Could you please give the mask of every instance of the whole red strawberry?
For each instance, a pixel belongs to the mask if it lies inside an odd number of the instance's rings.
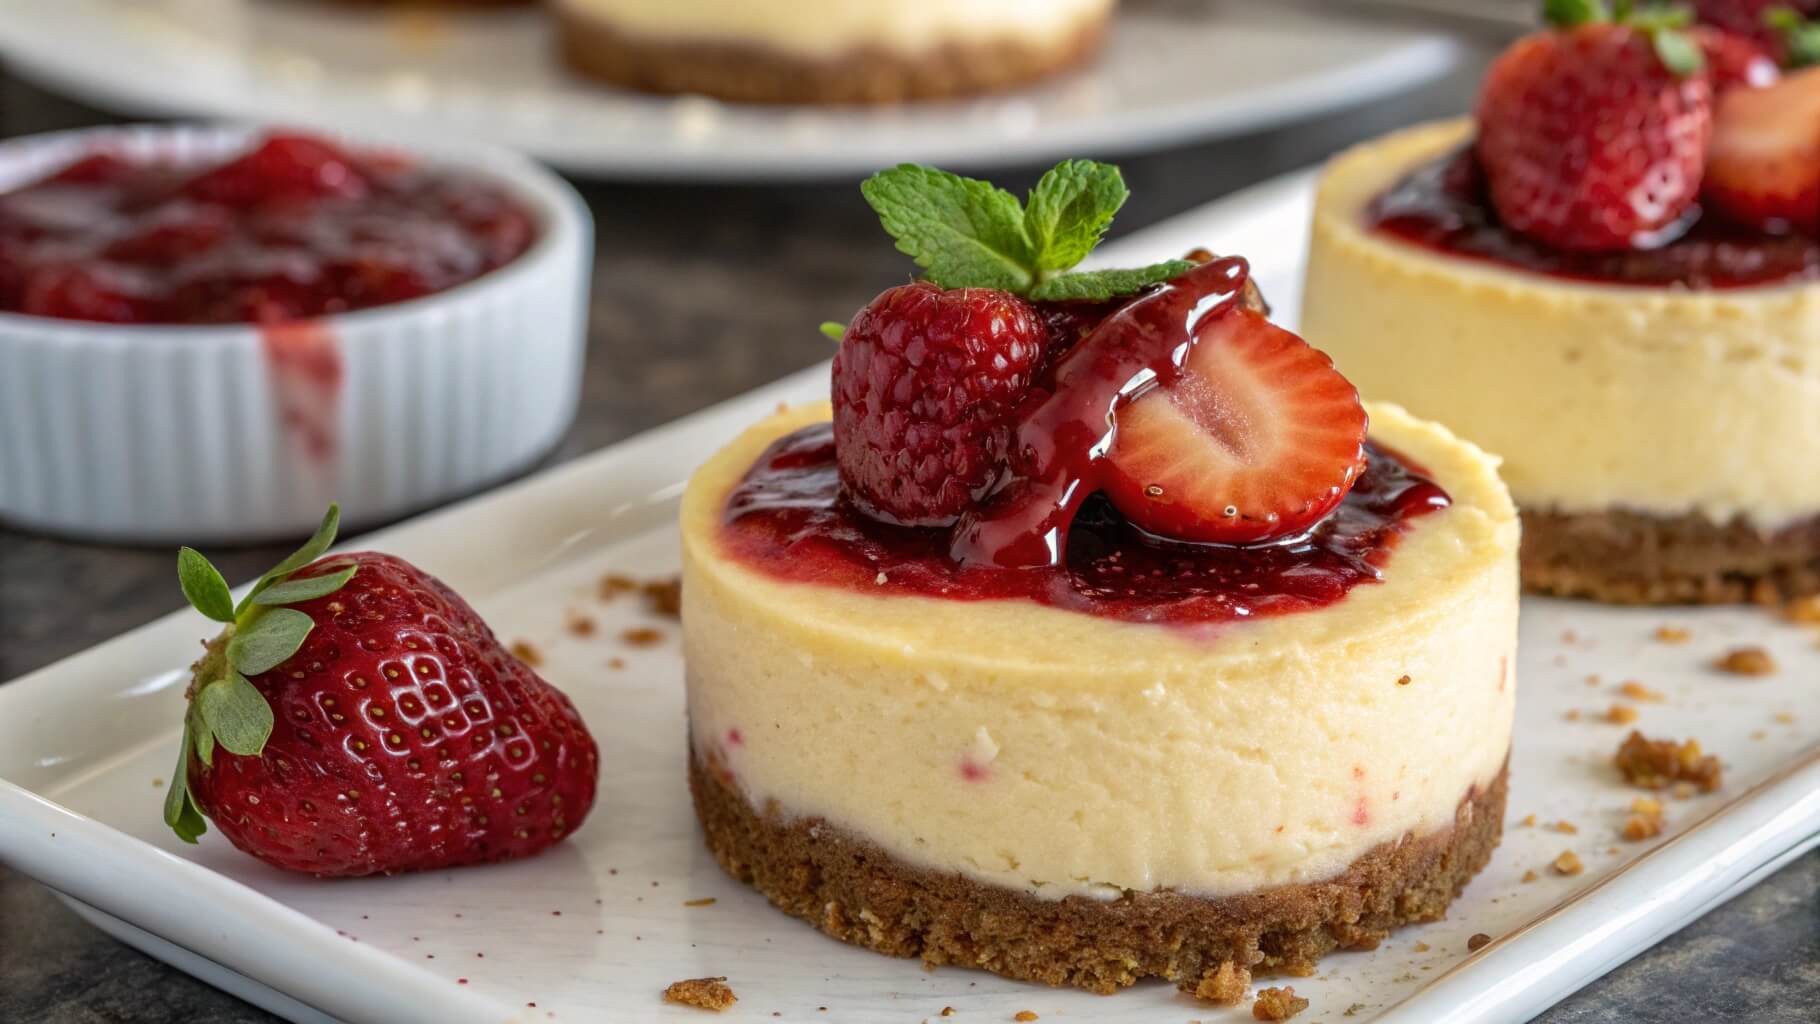
[[[1767,88],[1734,90],[1723,95],[1716,107],[1715,126],[1704,189],[1705,208],[1714,215],[1756,231],[1820,233],[1820,67],[1793,72]]]
[[[1692,6],[1697,21],[1703,25],[1711,26],[1731,35],[1748,39],[1762,47],[1776,62],[1787,63],[1789,54],[1787,31],[1778,24],[1782,19],[1780,12],[1787,11],[1803,19],[1820,12],[1820,0],[1693,0]]]
[[[1715,98],[1734,87],[1762,88],[1779,80],[1781,70],[1775,58],[1759,43],[1748,37],[1701,25],[1690,31],[1704,55]]]
[[[1010,415],[1027,392],[1043,356],[1047,334],[1044,321],[1028,301],[1010,293],[988,288],[943,289],[925,280],[883,291],[850,322],[833,362],[832,389],[834,433],[841,477],[847,497],[873,516],[903,525],[936,526],[951,524],[1000,480],[1011,434]]]
[[[1670,26],[1590,22],[1539,32],[1517,41],[1491,66],[1477,105],[1478,153],[1493,203],[1502,221],[1514,230],[1558,249],[1591,251],[1624,250],[1648,241],[1650,235],[1675,223],[1697,199],[1712,122],[1712,89],[1698,45]]]
[[[206,814],[236,847],[277,867],[324,876],[351,876],[442,868],[533,855],[576,830],[592,806],[597,787],[598,749],[570,700],[504,649],[473,609],[440,581],[396,557],[367,551],[316,559],[332,541],[337,513],[332,509],[315,539],[265,577],[236,608],[218,572],[190,548],[179,554],[180,579],[192,605],[229,626],[195,666],[181,759],[166,805],[166,820],[186,841],[196,841]]]

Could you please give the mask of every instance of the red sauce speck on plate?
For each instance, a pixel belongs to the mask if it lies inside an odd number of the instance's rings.
[[[284,323],[395,303],[437,293],[478,277],[523,255],[537,236],[534,214],[502,186],[471,173],[420,165],[392,154],[346,150],[309,136],[273,134],[238,156],[220,163],[138,162],[101,149],[44,178],[0,195],[0,311],[95,322],[151,324]]]

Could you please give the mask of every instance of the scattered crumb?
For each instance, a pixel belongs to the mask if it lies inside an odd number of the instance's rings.
[[[1467,947],[1469,951],[1476,951],[1491,943],[1491,937],[1485,933],[1475,933],[1467,940]]]
[[[1248,969],[1237,966],[1233,961],[1223,961],[1218,968],[1204,973],[1193,991],[1195,998],[1222,1005],[1234,1005],[1243,1000],[1250,983],[1250,973]]]
[[[660,630],[648,627],[635,627],[624,630],[620,635],[620,640],[628,646],[644,648],[653,646],[664,641],[664,633]]]
[[[1397,681],[1397,685],[1402,686],[1410,685],[1412,679],[1410,675],[1404,673]]]
[[[956,1011],[952,1006],[944,1006],[940,1012],[940,1016],[945,1017],[952,1017]]]
[[[636,591],[639,587],[638,581],[628,576],[610,572],[601,578],[597,587],[597,595],[603,600],[612,600],[620,595]]]
[[[1672,790],[1673,796],[1677,799],[1684,800],[1689,799],[1695,795],[1696,788],[1691,782],[1681,781],[1675,784]]]
[[[1519,823],[1522,827],[1534,827],[1537,822],[1536,816],[1532,813],[1525,816]]]
[[[1549,830],[1562,834],[1573,835],[1578,833],[1578,828],[1572,823],[1562,819],[1547,826]]]
[[[1625,697],[1642,702],[1660,702],[1664,700],[1663,694],[1648,687],[1636,680],[1627,680],[1619,686],[1619,692]]]
[[[708,897],[685,901],[682,906],[689,907],[704,907],[714,905],[718,900],[713,897]]]
[[[1572,850],[1561,853],[1551,864],[1551,868],[1558,874],[1565,876],[1572,876],[1580,874],[1583,869],[1583,865],[1579,857]]]
[[[1307,999],[1296,996],[1293,987],[1270,987],[1259,991],[1252,1007],[1252,1014],[1255,1019],[1265,1021],[1281,1021],[1289,1019],[1308,1007],[1309,1003]]]
[[[654,614],[673,619],[681,619],[681,583],[680,576],[646,581],[640,587],[640,591],[644,597],[649,608]]]
[[[598,627],[594,619],[585,615],[576,614],[571,617],[567,623],[566,627],[571,634],[578,637],[588,637],[594,635]]]
[[[1762,676],[1772,674],[1776,671],[1776,664],[1768,652],[1759,646],[1733,648],[1716,662],[1716,668],[1727,673],[1749,676]]]
[[[1581,717],[1581,711],[1577,708],[1567,710],[1564,714],[1564,718],[1568,721],[1578,721]]]
[[[1561,637],[1561,642],[1568,644],[1572,644],[1578,642],[1578,636],[1573,630],[1569,629],[1562,632]]]
[[[1692,637],[1690,631],[1684,627],[1664,625],[1657,628],[1655,632],[1655,639],[1660,642],[1670,644],[1684,644]]]
[[[1034,1012],[1027,1010],[1023,1010],[1018,1012],[1014,1015],[1013,1020],[1019,1022],[1030,1022],[1040,1020],[1039,1015]]]
[[[613,656],[608,659],[607,664],[608,668],[615,671],[622,670],[626,667],[626,663],[624,659],[617,656]]]
[[[1605,716],[1607,721],[1612,724],[1623,725],[1635,722],[1639,716],[1638,710],[1633,706],[1615,703],[1610,706]]]
[[[726,984],[726,977],[710,977],[676,981],[664,990],[663,997],[665,1001],[719,1012],[733,1005],[738,1000],[732,989]]]
[[[540,651],[527,641],[519,640],[512,642],[509,649],[512,654],[529,667],[535,668],[542,664],[542,657]]]
[[[1767,738],[1768,734],[1766,730],[1758,729],[1751,732],[1748,738],[1753,741],[1761,741]]]
[[[1633,799],[1630,809],[1633,813],[1659,815],[1663,814],[1663,808],[1660,802],[1650,797],[1639,796]]]
[[[1584,683],[1590,687],[1595,687],[1602,684],[1601,677],[1596,673],[1585,676]]]
[[[1539,877],[1537,873],[1533,870],[1526,870],[1521,877],[1522,883],[1528,883],[1536,881]]]
[[[1820,624],[1820,595],[1812,595],[1796,599],[1785,606],[1785,613],[1791,621],[1804,624]]]
[[[1417,941],[1412,948],[1414,952],[1420,953],[1430,951],[1431,947],[1425,942]]]
[[[1367,1004],[1359,1003],[1353,1003],[1348,1006],[1342,1015],[1348,1017],[1355,1016],[1358,1011],[1365,1008]]]
[[[1690,740],[1679,744],[1671,740],[1650,740],[1634,729],[1615,753],[1614,762],[1629,784],[1648,789],[1663,789],[1678,780],[1692,782],[1708,793],[1720,788],[1722,769],[1718,757],[1703,755],[1698,741]]]
[[[1661,834],[1665,826],[1665,820],[1661,814],[1650,815],[1633,813],[1626,818],[1620,833],[1627,841],[1640,841],[1656,837]]]
[[[154,777],[151,784],[153,788],[162,788],[166,781],[161,777]],[[1788,719],[1792,722],[1792,716]]]
[[[1794,713],[1785,711],[1775,713],[1773,717],[1774,721],[1783,724],[1793,724],[1797,721]]]
[[[1782,598],[1778,587],[1775,581],[1766,576],[1758,578],[1752,586],[1750,600],[1755,604],[1761,607],[1773,607],[1782,603]]]

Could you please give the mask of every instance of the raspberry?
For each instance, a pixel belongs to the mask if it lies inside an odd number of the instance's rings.
[[[944,290],[925,281],[885,290],[854,318],[833,361],[834,432],[843,488],[849,499],[873,517],[905,525],[946,526],[985,495],[1001,477],[1012,432],[1012,414],[1024,397],[1041,362],[1047,336],[1043,320],[1027,301],[1009,293],[987,289]]]

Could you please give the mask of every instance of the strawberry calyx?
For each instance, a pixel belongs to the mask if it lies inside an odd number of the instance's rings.
[[[1707,67],[1704,53],[1692,35],[1685,30],[1694,23],[1693,11],[1680,6],[1653,4],[1634,5],[1628,0],[1617,0],[1609,9],[1602,0],[1544,0],[1543,13],[1545,21],[1553,27],[1563,29],[1596,23],[1610,23],[1625,26],[1645,35],[1663,66],[1678,77],[1685,77],[1700,73]]]
[[[193,665],[177,767],[164,801],[164,820],[183,841],[194,844],[207,827],[188,787],[191,753],[206,767],[212,767],[217,746],[237,756],[258,757],[263,751],[274,724],[272,707],[248,679],[276,668],[296,653],[315,625],[308,614],[284,606],[318,598],[339,590],[355,575],[356,566],[297,580],[291,576],[314,562],[333,544],[339,525],[339,505],[331,504],[314,534],[305,544],[259,578],[245,596],[236,604],[222,574],[200,552],[185,546],[178,553],[178,582],[191,607],[224,626],[219,635],[206,643],[204,655]]]
[[[1785,65],[1791,68],[1801,68],[1820,64],[1820,24],[1809,20],[1792,7],[1780,6],[1764,11],[1762,17],[1764,25],[1778,33],[1783,43]]]

